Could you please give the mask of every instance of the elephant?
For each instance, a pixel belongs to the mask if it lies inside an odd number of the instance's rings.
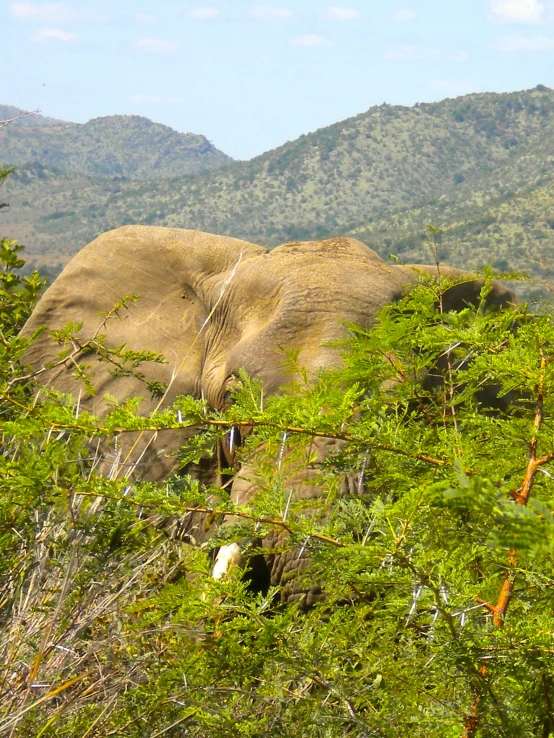
[[[338,365],[342,359],[337,343],[344,339],[350,323],[370,328],[383,306],[399,300],[424,274],[436,274],[437,266],[388,264],[364,244],[352,238],[338,237],[317,241],[287,243],[271,250],[242,240],[190,230],[145,226],[125,226],[101,235],[78,253],[44,294],[22,332],[27,338],[43,325],[50,330],[62,328],[69,321],[83,325],[78,334],[83,344],[98,332],[104,320],[98,316],[126,295],[135,294],[139,299],[102,326],[108,345],[162,353],[168,363],[148,362],[143,370],[149,381],[168,385],[162,404],[171,404],[180,394],[204,398],[213,409],[224,408],[240,370],[261,381],[266,393],[275,393],[295,379],[283,368],[283,352],[300,351],[299,361],[309,377],[316,376],[321,369]],[[148,397],[143,382],[134,375],[112,376],[109,365],[92,356],[75,359],[92,365],[96,395],[86,396],[69,360],[58,361],[59,347],[46,330],[30,345],[23,361],[40,372],[40,381],[58,390],[82,396],[81,405],[100,417],[108,411],[107,394],[120,401],[139,395],[144,397],[140,412],[146,415],[161,405],[159,400]],[[172,455],[187,432],[166,431],[126,441],[111,469],[129,479],[162,480],[170,474],[176,463]],[[483,281],[476,279],[453,286],[444,294],[444,310],[455,309],[478,300]],[[244,504],[256,491],[247,469],[243,469],[231,486],[231,499]],[[233,543],[220,549],[214,568],[215,577],[224,576],[230,563],[241,559],[240,549]],[[496,281],[487,299],[490,305],[503,306],[514,302],[513,292]],[[267,583],[278,583],[287,563],[271,554],[266,559]],[[319,490],[307,478],[297,479],[297,494],[315,498]],[[320,462],[333,450],[331,441],[317,440],[315,453]],[[441,267],[442,275],[463,276],[463,271]],[[210,469],[196,469],[197,476],[210,475]],[[309,600],[310,592],[291,593]]]

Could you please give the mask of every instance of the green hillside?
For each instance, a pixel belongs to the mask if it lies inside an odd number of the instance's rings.
[[[0,222],[0,229],[24,239],[35,262],[59,268],[70,255],[101,232],[128,222],[194,228],[246,238],[271,246],[284,241],[350,232],[383,254],[397,253],[408,262],[428,259],[423,239],[428,222],[447,228],[441,248],[448,262],[477,267],[488,262],[540,272],[540,260],[549,260],[551,223],[554,219],[550,186],[554,149],[554,91],[540,85],[532,90],[504,94],[482,93],[409,108],[384,105],[297,139],[247,162],[238,162],[203,175],[154,180],[113,178],[108,182],[93,176],[87,168],[62,172],[45,160],[21,167],[6,191],[11,206]],[[102,138],[117,141],[117,134],[104,130]],[[101,126],[96,120],[86,126]]]
[[[57,121],[50,125],[33,116],[17,122],[30,122],[26,125],[6,126],[0,130],[0,163],[15,165],[19,167],[34,163],[55,168],[68,175],[100,177],[122,176],[132,178],[150,178],[196,174],[225,165],[231,161],[230,157],[219,151],[202,135],[179,133],[168,127],[139,116],[114,115],[94,119],[84,124],[68,123],[62,125]],[[9,106],[2,106],[0,110],[0,119],[3,111],[9,112]]]
[[[381,214],[347,230],[348,234],[362,240],[385,257],[392,254],[405,263],[429,261],[431,235],[428,228],[430,224],[440,229],[437,238],[440,258],[450,265],[477,270],[489,265],[502,272],[524,271],[535,281],[542,282],[542,286],[533,285],[522,292],[528,297],[543,294],[545,286],[550,286],[554,272],[554,137],[550,136],[523,156],[507,163],[480,179],[475,177],[459,186],[456,192],[445,194],[437,200],[415,208],[401,208],[386,214]]]

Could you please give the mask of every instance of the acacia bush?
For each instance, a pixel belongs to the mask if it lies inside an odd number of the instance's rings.
[[[425,279],[398,304],[385,308],[372,332],[353,327],[342,366],[309,383],[301,370],[301,355],[288,357],[302,378],[278,396],[264,397],[262,385],[242,375],[231,409],[218,414],[192,398],[179,398],[172,407],[142,418],[138,400],[115,405],[104,419],[92,417],[77,399],[40,387],[38,377],[20,365],[27,341],[17,335],[42,285],[37,274],[20,279],[18,245],[4,240],[0,249],[0,445],[0,734],[16,737],[193,736],[200,738],[236,736],[441,736],[546,736],[554,734],[553,634],[554,454],[554,327],[550,313],[530,314],[523,305],[491,314],[483,307],[492,279],[487,275],[480,305],[443,313],[440,298],[451,282]],[[103,476],[98,473],[102,447],[129,431],[181,428],[190,424],[200,430],[182,451],[181,464],[210,452],[229,428],[245,426],[253,430],[238,453],[255,467],[259,489],[251,503],[239,507],[230,502],[229,487],[210,489],[179,473],[161,484],[128,482],[116,464]],[[310,554],[307,582],[320,582],[327,598],[305,613],[296,605],[279,605],[279,587],[257,592],[239,568],[217,582],[210,577],[214,550],[223,542],[239,541],[248,559],[259,554],[256,541],[274,529],[286,533],[279,550]],[[308,504],[291,496],[292,479],[303,466],[313,466],[309,441],[316,436],[338,440],[338,450],[318,469],[321,498]],[[234,519],[204,546],[192,546],[168,523],[199,507],[217,521]],[[355,480],[349,493],[339,493],[345,475]],[[64,352],[75,326],[59,333]],[[106,351],[99,334],[96,349]],[[132,356],[133,371],[141,356]]]

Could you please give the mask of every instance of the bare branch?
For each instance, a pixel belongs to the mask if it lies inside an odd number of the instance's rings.
[[[39,114],[41,110],[37,109],[37,110],[22,113],[10,119],[0,121],[0,127],[1,129],[9,124],[21,119]]]

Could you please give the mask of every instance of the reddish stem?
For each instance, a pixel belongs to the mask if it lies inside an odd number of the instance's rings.
[[[537,458],[538,442],[538,434],[543,423],[544,415],[545,372],[549,360],[541,352],[541,360],[537,388],[533,436],[529,444],[528,464],[523,482],[520,488],[510,493],[516,503],[524,506],[528,504],[538,469],[550,459],[550,455]],[[517,564],[516,551],[511,549],[508,556],[508,565],[496,605],[488,603],[478,598],[478,602],[491,612],[493,616],[493,623],[496,628],[503,628],[513,592],[515,577],[513,571]],[[463,738],[474,738],[479,725],[479,707],[482,697],[477,695],[466,719],[465,731]],[[486,667],[484,665],[479,672],[486,677]]]

